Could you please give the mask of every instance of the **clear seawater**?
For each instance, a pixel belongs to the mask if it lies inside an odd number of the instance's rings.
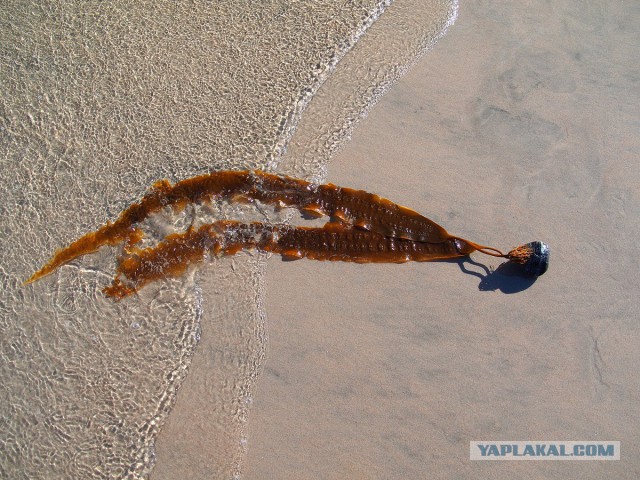
[[[3,385],[0,400],[0,478],[167,478],[185,472],[193,458],[206,458],[198,467],[209,479],[239,476],[245,452],[244,429],[267,343],[263,295],[264,254],[250,253],[216,260],[179,278],[148,287],[137,296],[116,303],[101,294],[114,272],[116,250],[108,248],[79,259],[31,286],[22,284],[56,249],[112,219],[162,177],[174,181],[215,170],[255,168],[320,181],[326,180],[328,162],[369,108],[455,20],[456,1],[310,1],[116,1],[10,1],[0,5],[0,138],[2,233],[0,248],[0,373]],[[212,438],[209,452],[189,452],[190,423],[181,423],[184,451],[157,457],[155,445],[176,404],[176,396],[188,379],[193,360],[207,376],[191,379],[190,391],[202,404],[191,414],[208,419],[206,435]],[[208,211],[189,210],[181,217],[159,219],[158,233],[189,223],[188,215],[230,218],[264,215],[249,209],[215,205]],[[201,478],[197,470],[188,477]]]

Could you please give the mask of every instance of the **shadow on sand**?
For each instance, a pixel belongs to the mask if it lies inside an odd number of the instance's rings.
[[[494,270],[489,269],[486,265],[475,261],[468,257],[452,260],[447,260],[447,262],[457,264],[463,273],[478,277],[480,281],[478,289],[482,291],[494,291],[499,290],[506,294],[511,294],[520,292],[525,290],[535,283],[537,277],[528,275],[523,271],[522,267],[512,262],[506,261]],[[479,268],[482,272],[478,271]]]

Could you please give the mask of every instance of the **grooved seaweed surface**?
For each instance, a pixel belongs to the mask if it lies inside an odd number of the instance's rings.
[[[156,460],[154,445],[184,380],[201,332],[211,340],[200,344],[213,368],[207,372],[209,435],[215,439],[201,466],[210,478],[230,478],[239,473],[244,447],[241,439],[255,380],[263,358],[265,337],[262,301],[264,255],[246,255],[213,261],[206,282],[192,276],[170,280],[137,296],[134,301],[114,303],[100,294],[113,273],[114,251],[104,250],[63,267],[34,287],[23,288],[22,281],[57,248],[110,219],[142,195],[151,182],[161,177],[176,181],[214,170],[250,168],[285,171],[282,155],[305,106],[341,58],[390,2],[371,1],[343,2],[262,2],[257,9],[253,2],[127,2],[13,2],[0,5],[0,51],[2,94],[0,109],[2,242],[0,246],[0,315],[0,364],[3,386],[0,402],[0,478],[147,478]],[[146,225],[157,241],[173,230],[184,230],[197,214],[219,219],[281,220],[247,206],[211,204],[206,212],[188,208],[177,217],[160,214]],[[447,26],[452,10],[450,2],[433,2],[434,25]],[[324,164],[296,164],[298,176],[324,175]],[[173,471],[158,458],[157,477],[171,478]],[[172,459],[178,475],[181,458]]]

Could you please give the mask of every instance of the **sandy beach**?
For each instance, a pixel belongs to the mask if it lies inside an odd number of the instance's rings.
[[[269,347],[250,416],[245,479],[278,478],[490,478],[495,479],[636,478],[640,472],[637,437],[640,399],[638,336],[638,195],[638,47],[638,5],[565,2],[552,3],[461,2],[458,20],[446,36],[388,93],[355,130],[352,141],[330,162],[328,180],[336,184],[366,189],[413,208],[463,237],[505,249],[532,240],[546,241],[553,251],[549,271],[535,282],[501,273],[499,259],[474,254],[474,263],[366,265],[268,261],[265,291]],[[616,462],[470,462],[469,441],[483,440],[621,440],[622,459]]]
[[[639,199],[640,8],[636,2],[460,1],[456,23],[358,122],[361,113],[402,73],[415,52],[430,47],[451,22],[455,1],[430,0],[418,19],[408,9],[381,33],[366,32],[389,43],[361,53],[370,63],[341,58],[389,2],[362,0],[345,9],[343,3],[266,2],[262,10],[250,4],[215,2],[101,3],[89,9],[83,2],[21,3],[0,7],[12,14],[3,33],[2,84],[8,94],[0,104],[2,226],[0,322],[0,432],[2,478],[183,478],[306,479],[634,479],[640,476],[639,294]],[[59,247],[111,220],[162,177],[173,182],[211,171],[229,169],[271,170],[366,190],[418,211],[460,237],[504,250],[538,239],[551,246],[550,270],[537,279],[523,277],[497,258],[476,254],[465,260],[395,265],[291,261],[257,252],[216,259],[180,278],[162,281],[119,303],[101,292],[111,281],[118,254],[112,247],[76,260],[27,288],[22,282]],[[621,442],[620,461],[470,461],[470,441],[562,441]],[[249,218],[248,207],[215,204],[173,215],[168,211],[144,224],[153,239],[209,218]],[[278,222],[281,213],[251,213]]]

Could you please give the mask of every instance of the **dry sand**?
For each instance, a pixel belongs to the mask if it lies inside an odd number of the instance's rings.
[[[550,271],[534,282],[497,270],[500,260],[474,254],[475,262],[391,265],[359,265],[270,259],[266,276],[266,306],[269,341],[265,370],[260,377],[248,428],[249,443],[244,474],[245,479],[390,478],[490,478],[494,479],[639,478],[640,468],[638,438],[640,410],[638,299],[638,229],[639,71],[640,10],[637,3],[581,2],[461,2],[458,21],[443,40],[384,97],[355,131],[352,141],[329,165],[329,182],[367,189],[414,208],[463,237],[504,249],[539,238],[552,246]],[[621,440],[620,462],[470,462],[470,440]]]

